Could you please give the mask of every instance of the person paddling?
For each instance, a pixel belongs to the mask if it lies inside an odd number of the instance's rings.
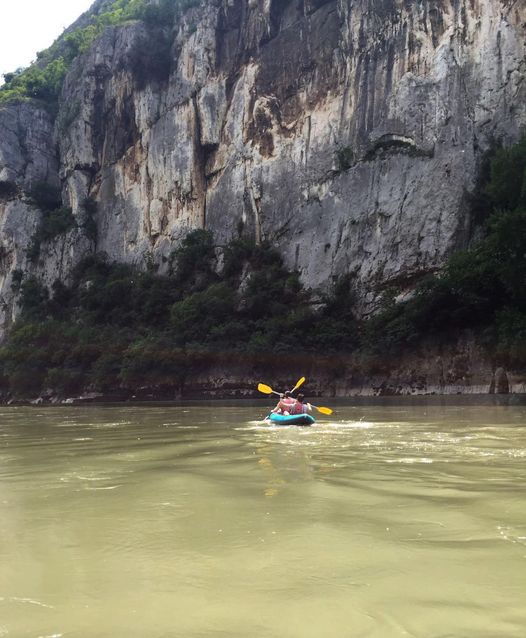
[[[310,403],[306,402],[303,394],[298,394],[296,402],[291,408],[290,413],[292,415],[304,414],[312,411],[312,407]]]
[[[286,391],[280,398],[276,406],[271,412],[287,415],[292,413],[291,411],[297,402],[297,400],[291,396],[291,391]]]

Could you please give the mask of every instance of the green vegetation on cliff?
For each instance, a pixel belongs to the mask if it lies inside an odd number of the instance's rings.
[[[66,233],[77,225],[71,208],[62,206],[62,198],[60,189],[43,182],[36,184],[28,194],[30,199],[36,207],[40,209],[42,216],[27,248],[26,253],[30,261],[34,262],[38,260],[42,244],[51,242],[59,236]]]
[[[169,273],[159,276],[152,267],[142,270],[132,266],[112,263],[99,254],[87,258],[75,269],[69,287],[57,281],[49,291],[36,277],[17,275],[14,286],[19,293],[21,315],[0,352],[0,366],[4,390],[23,397],[50,389],[67,395],[87,387],[106,391],[121,386],[176,386],[183,383],[186,374],[228,356],[245,353],[256,358],[262,353],[288,353],[319,350],[336,352],[343,346],[350,349],[356,341],[348,278],[343,280],[326,301],[326,311],[314,311],[310,294],[302,288],[297,273],[286,270],[279,254],[268,245],[257,246],[246,239],[236,239],[223,249],[224,261],[220,270],[212,237],[207,231],[198,230],[189,234],[172,256]]]
[[[511,365],[526,365],[526,136],[518,144],[508,149],[499,150],[491,162],[489,181],[482,189],[492,212],[484,227],[484,237],[469,249],[453,255],[440,273],[428,278],[419,285],[411,299],[401,304],[388,302],[385,308],[367,324],[365,341],[374,351],[395,353],[430,336],[450,336],[469,328],[495,357]]]
[[[37,100],[54,113],[57,108],[58,101],[65,77],[74,59],[88,50],[93,43],[107,27],[122,25],[131,20],[142,20],[148,28],[171,26],[177,13],[197,4],[199,0],[163,0],[153,4],[147,0],[109,0],[99,6],[98,10],[86,15],[79,22],[81,26],[71,28],[58,38],[52,46],[37,54],[37,59],[30,67],[5,74],[5,84],[0,87],[0,105],[21,100]],[[158,36],[150,38],[150,46],[155,50],[163,39]],[[137,55],[138,65],[142,56]],[[151,51],[147,51],[148,55],[152,55]]]

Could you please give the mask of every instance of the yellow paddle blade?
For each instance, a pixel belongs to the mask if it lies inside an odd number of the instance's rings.
[[[317,410],[323,414],[330,415],[333,413],[333,410],[329,408],[325,407],[318,407],[314,406]]]
[[[259,391],[265,394],[269,394],[273,393],[273,391],[271,387],[267,385],[260,383],[258,385],[258,391]]]
[[[306,380],[305,377],[300,378],[294,387],[291,391],[292,392],[293,392],[299,388],[305,381]]]

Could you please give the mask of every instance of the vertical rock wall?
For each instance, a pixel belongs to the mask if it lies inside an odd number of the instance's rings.
[[[418,277],[439,267],[450,252],[467,244],[473,231],[470,202],[485,153],[497,143],[514,143],[526,124],[526,6],[514,0],[282,0],[217,0],[186,12],[173,29],[146,28],[141,22],[107,30],[86,54],[76,61],[65,83],[60,111],[52,134],[49,116],[28,104],[0,109],[0,180],[15,180],[18,191],[0,199],[0,286],[2,290],[4,322],[14,314],[9,274],[16,268],[33,270],[48,282],[63,276],[89,250],[103,251],[116,260],[137,262],[153,258],[163,267],[172,249],[190,228],[210,228],[220,243],[241,232],[278,243],[289,265],[299,269],[307,286],[323,287],[341,273],[354,273],[367,309],[386,285],[409,288]],[[81,226],[88,198],[98,203],[96,245],[79,227],[43,250],[39,264],[28,265],[23,254],[39,215],[22,194],[32,181],[58,181]],[[168,37],[169,74],[160,73],[167,56],[151,54]]]

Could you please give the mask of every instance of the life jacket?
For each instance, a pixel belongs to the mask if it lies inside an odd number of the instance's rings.
[[[302,414],[306,412],[306,406],[303,405],[300,401],[296,401],[295,403],[290,410],[290,414],[293,415],[297,415]]]

